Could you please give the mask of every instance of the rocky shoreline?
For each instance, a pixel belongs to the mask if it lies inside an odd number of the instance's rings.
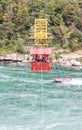
[[[0,54],[0,63],[4,63],[2,62],[7,63],[11,65],[17,65],[15,64],[20,65],[23,66],[21,65],[26,65],[31,59],[30,60],[31,56],[30,58],[28,54],[23,55],[23,54],[12,53],[10,54]]]
[[[72,66],[77,67],[82,67],[82,62],[80,62],[80,59],[82,59],[82,55],[76,54],[68,54],[64,55],[66,54],[61,54],[61,58],[55,59],[52,61],[53,63],[64,66],[69,67],[74,67]]]
[[[82,64],[79,59],[82,59],[82,55],[78,54],[73,54],[69,53],[71,54],[62,54],[61,53],[60,58],[56,59],[58,58],[54,58],[52,61],[53,64],[60,65],[67,67],[73,67],[71,66],[78,67],[82,67]],[[31,56],[28,55],[30,54],[25,54],[25,55],[14,53],[10,53],[12,54],[0,54],[0,63],[6,62],[12,65],[13,65],[17,64],[21,66],[24,65],[25,65],[29,62],[31,62]]]

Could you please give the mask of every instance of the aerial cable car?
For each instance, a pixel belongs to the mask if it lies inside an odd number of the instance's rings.
[[[33,47],[34,48],[30,48],[30,55],[32,56],[31,65],[31,71],[34,72],[49,72],[51,67],[50,58],[51,53],[52,55],[52,49],[48,47],[47,40],[47,19],[35,19],[35,23],[34,34],[35,36],[34,37],[35,43]]]

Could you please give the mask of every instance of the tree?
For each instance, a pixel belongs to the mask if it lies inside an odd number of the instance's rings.
[[[75,22],[75,21],[78,17],[77,18],[78,10],[78,5],[77,5],[73,3],[68,3],[63,11],[63,20],[64,20],[66,25],[69,26],[74,22]]]

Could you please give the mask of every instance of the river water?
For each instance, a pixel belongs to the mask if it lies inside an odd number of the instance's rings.
[[[0,130],[82,130],[82,70],[66,69],[68,68],[60,67],[52,67],[51,71],[48,73],[34,73],[30,72],[29,67],[18,67],[4,66],[0,66]],[[72,81],[68,83],[54,83],[51,78],[58,77],[64,77],[66,76],[69,75],[72,77]]]

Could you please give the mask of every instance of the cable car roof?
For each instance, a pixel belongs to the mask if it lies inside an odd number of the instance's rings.
[[[30,48],[30,53],[31,55],[36,54],[52,54],[52,49],[50,48],[32,48],[31,50]]]

